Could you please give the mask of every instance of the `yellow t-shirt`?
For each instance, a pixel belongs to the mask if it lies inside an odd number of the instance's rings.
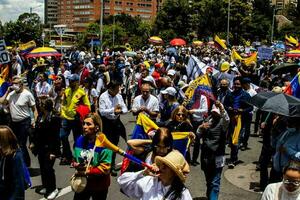
[[[90,104],[88,96],[82,87],[78,87],[78,89],[74,91],[73,92],[69,86],[68,88],[66,88],[64,92],[65,94],[65,98],[62,103],[61,112],[61,117],[70,120],[74,120],[75,118],[76,113],[76,109],[79,104],[82,104],[88,106],[90,109]]]

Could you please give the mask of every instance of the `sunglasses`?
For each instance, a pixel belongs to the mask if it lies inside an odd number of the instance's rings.
[[[296,187],[299,187],[300,185],[300,181],[294,181],[286,179],[283,179],[283,183],[288,185],[292,185]]]
[[[176,115],[176,116],[180,116],[185,117],[187,115],[179,113],[177,114]]]

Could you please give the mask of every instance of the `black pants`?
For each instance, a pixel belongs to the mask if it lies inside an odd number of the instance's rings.
[[[197,134],[197,131],[196,133],[198,126],[202,124],[202,121],[192,121],[193,128],[193,132],[194,132],[196,136],[193,150],[192,157],[192,162],[196,162],[199,156],[200,150],[200,139],[201,139],[199,134]]]
[[[74,200],[88,200],[92,197],[93,200],[106,200],[108,192],[108,188],[107,190],[99,191],[90,191],[84,190],[83,192],[79,193],[75,193],[74,198]]]
[[[30,167],[31,162],[27,147],[27,140],[30,132],[31,126],[31,121],[30,117],[18,122],[12,122],[10,127],[11,127],[13,131],[16,136],[21,149],[23,154],[23,158],[27,167]]]
[[[55,171],[53,168],[55,161],[55,159],[51,160],[50,159],[50,153],[45,150],[41,150],[38,154],[38,159],[40,167],[41,175],[41,177],[43,188],[46,188],[46,192],[49,193],[50,193],[56,189],[56,182]]]
[[[115,120],[111,120],[104,117],[102,117],[103,125],[103,132],[106,136],[110,142],[117,146],[118,146],[120,135],[126,142],[126,131],[125,127],[119,118]],[[115,163],[116,153],[113,153],[112,158],[111,169],[114,170],[115,168]]]

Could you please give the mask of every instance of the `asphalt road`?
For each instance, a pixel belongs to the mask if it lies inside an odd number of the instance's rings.
[[[219,199],[222,200],[241,200],[245,199],[250,200],[257,200],[261,198],[261,194],[252,191],[253,187],[258,180],[258,173],[254,170],[250,170],[248,166],[254,168],[252,163],[258,159],[261,147],[260,138],[250,137],[249,145],[250,149],[246,151],[240,151],[239,155],[239,159],[243,161],[240,168],[236,167],[234,170],[226,172],[227,166],[224,167],[221,183],[221,187]],[[56,160],[55,167],[57,187],[61,190],[57,199],[62,200],[72,200],[74,195],[69,186],[69,180],[74,172],[74,169],[67,166],[58,166],[59,160]],[[186,185],[189,189],[194,200],[202,200],[206,199],[205,197],[206,185],[204,175],[199,166],[195,167],[191,166],[191,172],[187,180]],[[26,191],[26,199],[31,200],[37,200],[45,198],[34,191],[41,186],[41,180],[37,158],[31,155],[32,161],[32,165],[30,171],[31,173],[33,186]],[[120,192],[116,179],[116,177],[112,177],[112,182],[109,189],[108,200],[127,200],[128,198]],[[134,127],[134,118],[130,113],[121,117],[127,131],[127,135],[130,135]],[[125,141],[121,140],[120,147],[126,149]],[[118,162],[121,162],[121,157],[117,157]],[[225,171],[227,177],[223,176]],[[229,154],[229,149],[226,150]]]

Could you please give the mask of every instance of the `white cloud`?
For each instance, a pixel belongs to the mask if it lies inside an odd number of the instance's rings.
[[[27,12],[28,13],[30,12],[30,8],[32,8],[32,12],[38,14],[43,22],[44,22],[44,1],[42,0],[0,0],[0,19],[2,23],[12,20],[13,21],[17,20],[19,16],[20,15]]]

